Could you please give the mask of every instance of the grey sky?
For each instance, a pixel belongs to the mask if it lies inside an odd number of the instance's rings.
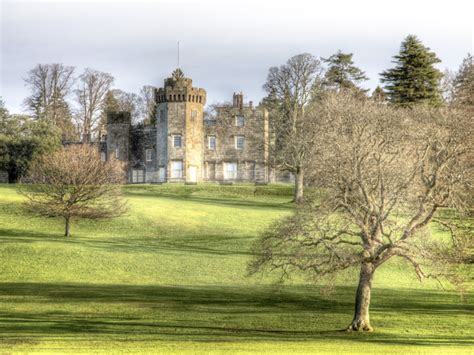
[[[112,73],[116,79],[115,86],[123,90],[137,92],[142,85],[149,84],[159,87],[176,66],[176,42],[181,42],[181,66],[186,75],[194,79],[194,84],[208,90],[208,104],[230,99],[233,91],[243,91],[247,100],[259,101],[263,95],[262,89],[269,67],[281,64],[293,55],[308,51],[317,56],[327,57],[339,49],[354,53],[354,61],[371,79],[365,86],[373,89],[379,82],[379,73],[391,65],[392,56],[398,52],[401,40],[408,34],[415,34],[443,60],[439,68],[457,69],[466,54],[473,51],[473,7],[468,0],[430,1],[403,0],[311,1],[290,0],[259,1],[255,0],[223,1],[204,0],[194,1],[171,0],[167,1],[22,1],[0,0],[1,45],[0,66],[0,93],[11,112],[20,112],[22,102],[29,93],[23,82],[26,72],[37,64],[58,62],[77,67],[77,75],[86,67]]]

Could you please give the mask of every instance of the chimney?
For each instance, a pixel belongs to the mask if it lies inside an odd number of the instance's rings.
[[[243,94],[241,91],[240,94],[236,94],[234,91],[233,98],[233,107],[238,107],[236,108],[242,109],[243,107]]]

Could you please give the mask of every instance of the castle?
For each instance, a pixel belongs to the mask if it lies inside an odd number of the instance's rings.
[[[103,160],[114,158],[127,162],[128,169],[128,182],[133,183],[151,183],[174,182],[196,183],[203,182],[242,182],[265,183],[275,181],[275,175],[268,163],[268,150],[269,130],[268,113],[263,106],[254,107],[252,103],[244,104],[243,95],[234,93],[232,105],[217,106],[215,118],[205,118],[203,109],[206,102],[206,90],[194,87],[191,79],[186,77],[178,67],[169,78],[165,79],[163,88],[155,89],[156,113],[156,124],[137,128],[132,126],[130,113],[126,112],[109,113],[107,119],[107,128],[100,138],[101,156]]]

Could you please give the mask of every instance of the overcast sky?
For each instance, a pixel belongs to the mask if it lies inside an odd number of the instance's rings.
[[[262,89],[269,67],[282,64],[293,55],[308,52],[319,57],[326,57],[339,50],[354,53],[354,63],[364,70],[370,78],[365,87],[373,89],[379,82],[379,72],[391,66],[392,56],[398,52],[401,40],[409,34],[415,34],[442,59],[439,69],[456,69],[468,52],[473,52],[473,2],[466,0],[399,0],[383,1],[359,0],[353,1],[331,0],[319,1],[285,0],[259,1],[255,0],[219,1],[208,0],[188,1],[181,0],[157,1],[26,1],[0,0],[1,44],[0,67],[0,93],[11,112],[22,112],[22,102],[28,93],[23,80],[27,72],[38,63],[62,63],[75,66],[78,74],[87,67],[111,73],[116,79],[115,86],[126,91],[138,92],[145,83],[159,87],[176,66],[176,54],[177,40],[181,43],[180,63],[185,75],[192,78],[195,86],[206,88],[208,95],[208,104],[231,99],[233,91],[243,91],[247,100],[259,101],[263,95]]]

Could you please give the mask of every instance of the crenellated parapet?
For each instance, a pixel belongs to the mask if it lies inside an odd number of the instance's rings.
[[[204,105],[206,101],[206,91],[201,88],[196,88],[192,86],[192,79],[184,77],[182,70],[178,68],[172,74],[170,78],[165,79],[163,88],[157,89],[155,93],[157,104],[171,102],[187,102],[198,103]]]

